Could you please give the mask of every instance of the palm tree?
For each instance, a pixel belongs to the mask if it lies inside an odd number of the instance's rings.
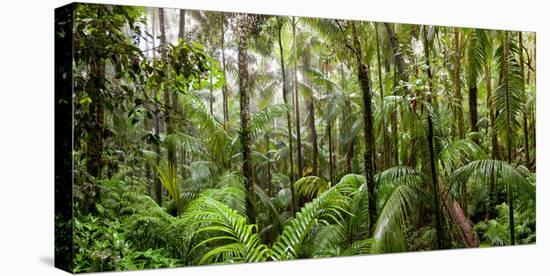
[[[369,77],[369,70],[367,66],[363,61],[363,52],[354,21],[349,22],[351,29],[353,43],[354,47],[350,47],[354,52],[356,58],[358,70],[358,81],[362,90],[363,106],[364,139],[365,147],[364,162],[365,172],[369,198],[369,205],[368,203],[370,227],[372,228],[377,216],[376,205],[376,198],[374,176],[374,160],[375,150],[373,146],[374,144],[373,122],[372,111],[372,92]]]
[[[488,55],[487,49],[489,45],[489,39],[485,30],[475,29],[470,32],[466,55],[467,71],[467,81],[469,93],[468,95],[470,124],[470,132],[478,132],[478,104],[477,100],[478,96],[478,91],[477,84],[478,78],[482,71]],[[479,139],[477,137],[472,140],[479,144]]]
[[[519,125],[518,118],[522,110],[521,102],[524,97],[524,90],[521,71],[515,56],[519,51],[512,37],[507,30],[502,33],[501,46],[497,49],[496,60],[501,73],[500,83],[495,92],[492,99],[496,109],[500,111],[496,118],[496,128],[502,133],[505,138],[507,152],[506,157],[509,164],[513,164],[512,148],[514,144],[514,134]],[[508,196],[510,232],[510,240],[512,245],[515,244],[514,209],[514,186],[508,185],[507,192]]]
[[[292,39],[293,37],[292,44],[293,51],[294,71],[294,97],[293,99],[295,115],[296,134],[297,154],[298,178],[301,178],[303,173],[302,156],[301,126],[300,117],[300,106],[299,102],[298,81],[297,75],[298,75],[297,61],[298,59],[297,55],[296,34],[296,28],[298,23],[294,17],[292,17],[292,23],[291,21],[292,29]]]
[[[437,248],[441,249],[443,245],[443,239],[440,202],[439,195],[439,187],[436,166],[436,160],[434,148],[434,135],[432,114],[433,110],[431,109],[433,89],[433,82],[430,63],[430,44],[428,40],[428,35],[425,25],[423,28],[423,39],[426,68],[426,73],[428,77],[428,84],[430,93],[427,97],[428,111],[427,117],[428,131],[427,139],[429,156],[429,165],[430,179],[432,186],[433,206],[435,213],[435,218],[437,241]]]
[[[384,104],[384,83],[382,73],[381,57],[380,44],[380,39],[378,29],[378,23],[374,23],[375,30],[376,46],[377,65],[378,77],[379,86],[380,100],[382,107]],[[382,160],[383,163],[381,167],[384,168],[389,165],[390,159],[389,141],[387,135],[386,122],[385,117],[382,117],[382,137],[383,141]],[[428,74],[428,77],[431,78],[431,74]]]
[[[254,22],[254,18],[245,14],[239,14],[237,20],[237,28],[236,32],[238,43],[238,58],[239,80],[240,106],[240,117],[241,121],[240,138],[242,150],[243,165],[242,167],[245,184],[247,192],[246,203],[247,201],[247,214],[250,222],[254,224],[256,220],[256,211],[254,202],[255,200],[254,185],[252,173],[251,147],[250,118],[249,74],[248,71],[248,41]]]
[[[287,114],[287,125],[289,144],[289,169],[290,179],[291,201],[291,211],[293,215],[296,211],[296,203],[294,185],[295,180],[294,169],[293,146],[292,121],[291,116],[291,112],[289,109],[286,114]],[[277,18],[278,42],[279,50],[282,81],[282,94],[285,105],[289,105],[288,98],[288,83],[286,77],[286,73],[285,64],[286,62],[284,52],[284,48],[282,40],[282,35],[283,27],[285,22],[283,18]]]

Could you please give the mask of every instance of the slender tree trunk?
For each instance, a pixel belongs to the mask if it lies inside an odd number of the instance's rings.
[[[153,114],[150,103],[151,100],[149,94],[149,88],[144,88],[143,91],[145,100],[144,104],[147,114]],[[145,165],[146,169],[145,176],[147,180],[154,178],[152,166],[148,161]],[[151,130],[152,126],[152,122],[146,115],[142,123],[147,134]],[[147,60],[151,59],[150,52],[152,51],[145,51],[145,56]],[[148,185],[148,193],[152,195],[153,189],[153,185]],[[146,41],[146,50],[155,47],[149,44],[149,41]],[[149,32],[149,27],[147,19],[145,25],[145,30]]]
[[[435,216],[436,229],[437,243],[437,249],[441,249],[443,245],[443,238],[441,216],[441,210],[440,206],[438,178],[437,176],[435,155],[434,150],[434,141],[433,126],[432,111],[428,110],[427,114],[428,128],[428,138],[427,136],[428,144],[429,158],[430,178],[432,186],[433,200]],[[424,32],[424,50],[426,58],[426,70],[428,77],[428,81],[430,92],[433,91],[432,89],[433,82],[430,64],[430,50],[429,46],[426,32]],[[431,95],[428,95],[428,108],[432,107],[431,106]]]
[[[161,125],[160,114],[160,107],[157,100],[155,100],[154,105],[155,109],[154,122],[155,127],[154,132],[156,138],[156,142],[154,146],[156,154],[155,162],[157,167],[160,165],[161,150],[159,141]],[[162,184],[157,174],[155,174],[154,185],[155,196],[155,200],[159,206],[162,206]],[[152,27],[153,45],[156,45],[156,35],[155,16],[153,12],[152,17]],[[153,95],[154,99],[158,99],[158,88],[154,86],[153,91]],[[153,59],[154,63],[156,59],[156,51],[152,51]]]
[[[210,92],[209,99],[209,109],[210,115],[213,115],[213,103],[214,99],[213,84],[212,74],[209,74],[209,88]]]
[[[165,88],[164,93],[164,103],[166,107],[165,119],[166,133],[167,135],[174,133],[174,125],[173,127],[170,111],[175,111],[174,107],[171,103],[171,94],[169,90]],[[159,15],[160,41],[161,46],[160,48],[161,58],[164,62],[167,57],[167,53],[166,49],[167,45],[166,37],[164,11],[163,7],[158,9]],[[168,147],[167,151],[168,159],[171,164],[172,165],[176,164],[176,155],[174,150],[172,147]]]
[[[529,135],[528,122],[527,113],[526,109],[528,105],[524,104],[522,109],[522,119],[524,147],[525,156],[524,163],[527,168],[531,167],[530,166],[529,143]],[[525,71],[523,53],[523,44],[522,31],[518,32],[519,50],[519,58],[521,74],[523,85],[525,88]]]
[[[389,39],[393,54],[394,60],[394,95],[397,95],[397,89],[399,86],[399,80],[404,82],[408,82],[408,75],[405,70],[405,66],[402,55],[401,51],[399,48],[399,42],[396,34],[391,23],[384,23],[385,28]],[[391,124],[393,139],[394,139],[393,144],[395,148],[394,155],[394,159],[395,165],[399,165],[399,151],[397,121],[397,115],[396,111],[392,111],[392,117]],[[405,84],[404,89],[405,95],[410,94],[407,87]]]
[[[295,17],[293,17],[292,20],[293,47],[294,61],[294,100],[296,128],[297,146],[297,155],[298,175],[298,179],[302,177],[303,170],[302,159],[302,154],[301,133],[300,112],[299,95],[297,75],[297,56],[296,33],[296,27],[297,23]]]
[[[242,148],[243,164],[242,168],[245,181],[245,185],[247,192],[246,202],[247,204],[247,211],[250,223],[254,225],[256,221],[255,194],[254,189],[252,155],[251,145],[252,143],[252,139],[250,131],[250,102],[249,87],[248,56],[248,37],[250,33],[251,24],[251,20],[248,15],[240,14],[238,20],[237,24],[238,54],[238,66],[240,101],[240,116],[241,122],[240,139]]]
[[[399,165],[399,135],[398,131],[397,112],[397,105],[394,101],[394,106],[393,110],[391,114],[391,130],[393,141],[393,149],[394,147],[393,156],[393,161],[395,166]],[[397,90],[398,76],[396,70],[397,67],[394,64],[393,77],[393,91],[394,91],[393,95],[397,97]]]
[[[184,9],[180,9],[179,12],[179,25],[178,38],[183,39],[184,39],[185,33],[185,26],[186,10]]]
[[[396,64],[399,77],[399,79],[405,82],[408,82],[408,74],[406,73],[405,66],[402,55],[401,51],[399,48],[399,42],[396,34],[393,28],[391,23],[384,23],[386,30],[387,31],[390,43],[394,56],[395,64]],[[406,87],[405,89],[408,95],[408,91]]]
[[[161,58],[164,62],[166,59],[167,52],[166,50],[167,44],[166,37],[165,22],[164,9],[159,7],[158,12],[159,18],[160,40],[160,50]],[[171,115],[167,112],[165,115],[165,120],[166,130],[168,134],[173,132],[171,121]],[[166,88],[164,91],[164,100],[167,111],[171,107],[170,100],[170,92]]]
[[[478,132],[477,122],[478,122],[477,98],[477,93],[478,91],[476,83],[475,85],[474,83],[473,85],[469,87],[469,107],[470,127],[470,131],[473,132]],[[479,145],[480,141],[478,140],[480,139],[476,138],[472,140]]]
[[[315,111],[313,89],[306,98],[306,104],[308,111],[307,123],[310,131],[310,142],[312,146],[312,174],[318,176],[318,137],[316,129],[315,120]],[[306,69],[311,67],[311,54],[309,49],[304,49],[303,60],[303,64]],[[309,82],[307,75],[308,74],[304,74],[303,79],[304,79],[304,83],[308,84]]]
[[[345,161],[346,173],[352,173],[353,169],[352,164],[354,153],[354,139],[351,140],[346,146]],[[352,113],[351,111],[352,109],[350,100],[346,96],[345,103],[346,111],[344,112],[342,121],[342,125],[347,129],[351,128],[350,119]],[[341,88],[345,90],[346,88],[346,78],[344,70],[344,65],[340,63],[340,72]]]
[[[461,43],[461,34],[459,28],[455,28],[455,64],[454,73],[455,95],[455,116],[459,139],[464,139],[465,135],[463,109],[462,105],[461,82],[460,74],[461,66],[461,58],[462,54]]]
[[[90,78],[87,85],[89,91],[94,91],[88,95],[91,99],[91,103],[89,106],[89,114],[91,122],[87,132],[86,155],[86,169],[88,173],[96,179],[101,178],[102,174],[103,160],[102,155],[104,143],[104,98],[102,94],[105,89],[105,61],[93,53],[90,64]],[[100,201],[100,194],[101,190],[99,186],[95,184],[90,187],[89,195],[87,195],[86,202],[90,202],[89,206],[83,206],[89,211],[94,211],[95,202]]]
[[[272,197],[273,196],[272,189],[272,175],[271,168],[270,149],[270,140],[269,135],[267,132],[265,135],[266,152],[267,162],[267,175],[268,193],[269,197]]]
[[[374,23],[376,36],[376,43],[377,63],[378,75],[380,94],[381,106],[384,106],[384,96],[383,79],[381,65],[380,42],[378,28],[378,23]],[[382,116],[382,130],[383,144],[382,159],[383,161],[381,167],[383,170],[389,166],[389,142],[387,134],[385,116]]]
[[[362,61],[363,54],[362,49],[356,28],[355,22],[350,21],[352,32],[353,43],[354,43],[358,68],[358,79],[362,92],[363,105],[364,135],[365,150],[364,159],[364,163],[368,197],[369,225],[369,229],[373,229],[377,216],[376,205],[377,201],[375,192],[374,169],[373,159],[374,153],[373,143],[374,139],[373,127],[372,106],[371,102],[372,98],[371,85],[369,81],[369,75],[368,68]]]
[[[225,48],[225,21],[224,14],[220,12],[221,18],[221,45],[222,67],[224,81],[226,78],[226,69]],[[224,129],[226,129],[227,131],[228,117],[228,96],[227,85],[225,81],[222,86],[223,108],[223,115]]]
[[[515,236],[514,213],[514,207],[513,203],[514,195],[511,183],[507,182],[507,196],[509,208],[509,222],[510,240],[512,245],[516,244],[515,243]],[[506,114],[506,126],[507,160],[509,164],[512,164],[513,157],[512,156],[513,135],[512,130],[512,120],[511,115],[509,110]],[[510,57],[510,53],[509,44],[508,40],[509,32],[505,30],[503,37],[503,55],[502,60],[503,64],[502,66],[504,69],[502,73],[503,74],[502,79],[506,79],[511,76],[507,76],[509,69],[508,71]],[[505,98],[507,108],[510,106],[509,99]],[[503,85],[509,85],[506,80]],[[509,86],[508,88],[505,90],[510,90]]]
[[[332,122],[329,120],[327,123],[327,130],[329,149],[329,174],[331,185],[335,185],[335,171],[334,166],[335,168],[334,161],[333,152],[334,152],[332,136]],[[328,64],[329,63],[325,62],[324,67],[325,78],[328,79],[329,75],[328,74]],[[327,88],[327,97],[329,93],[328,89]]]
[[[286,115],[287,115],[287,125],[289,144],[289,165],[290,179],[291,201],[291,213],[294,215],[297,209],[296,202],[294,184],[295,180],[294,169],[293,146],[292,123],[291,115],[291,111],[289,110]],[[286,71],[285,66],[284,49],[282,41],[282,32],[283,22],[279,20],[278,31],[278,40],[280,55],[281,72],[283,83],[282,88],[283,100],[286,106],[289,104],[288,97],[289,92],[287,88]]]
[[[487,105],[489,121],[491,126],[491,159],[498,159],[499,153],[498,139],[496,129],[496,120],[494,108],[492,102],[492,75],[490,62],[486,61],[485,64],[485,82],[487,94]],[[490,214],[493,202],[493,196],[494,192],[495,180],[494,174],[491,174],[489,181],[489,190],[488,195],[486,200],[486,204],[485,221],[488,221]]]

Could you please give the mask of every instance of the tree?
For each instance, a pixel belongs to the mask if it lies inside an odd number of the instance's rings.
[[[384,104],[384,84],[381,66],[382,68],[381,60],[380,41],[378,29],[378,23],[374,23],[375,30],[376,46],[377,65],[379,88],[380,98],[380,102],[383,107]],[[384,117],[382,117],[382,138],[383,142],[382,159],[383,164],[382,167],[384,168],[389,165],[390,160],[390,156],[389,141],[387,136],[386,121]],[[431,74],[428,74],[428,77],[431,78]]]
[[[225,46],[225,17],[223,13],[220,16],[220,24],[221,28],[220,35],[221,39],[220,40],[221,50],[222,62],[222,66],[224,82],[222,86],[223,108],[224,128],[227,129],[228,119],[229,121],[228,99],[228,94],[227,85],[225,81],[226,77],[226,69]]]
[[[463,139],[465,136],[464,123],[462,103],[461,82],[461,66],[462,52],[461,31],[457,28],[455,28],[454,37],[455,49],[454,58],[455,56],[454,71],[454,103],[454,107],[456,122],[456,129],[458,130],[457,134],[459,139]]]
[[[308,112],[307,117],[307,123],[310,133],[309,138],[312,148],[312,175],[318,175],[318,134],[317,134],[315,117],[314,90],[310,89],[306,93],[306,107]],[[307,70],[311,70],[311,58],[310,45],[304,45],[302,55],[304,69],[303,80],[303,86],[307,87],[309,84],[308,74]]]
[[[478,100],[477,102],[478,94],[477,82],[479,76],[483,70],[488,53],[487,49],[489,46],[489,39],[485,30],[475,29],[470,32],[470,34],[467,51],[467,79],[469,94],[468,94],[470,125],[470,132],[478,132]],[[480,142],[478,138],[473,138],[474,141],[479,144]]]
[[[248,40],[254,26],[254,17],[244,14],[240,14],[237,18],[237,28],[236,32],[238,43],[238,67],[239,83],[240,105],[240,117],[241,121],[240,138],[242,150],[243,162],[242,168],[247,194],[246,200],[247,204],[247,213],[249,220],[253,225],[256,221],[256,214],[254,184],[252,172],[253,168],[252,159],[251,142],[252,144],[250,129],[250,106],[248,60]]]
[[[293,146],[292,121],[291,116],[291,112],[289,109],[286,113],[287,125],[288,146],[289,150],[289,169],[290,179],[291,201],[291,212],[293,215],[296,211],[296,204],[294,184],[295,180],[294,169]],[[280,60],[282,83],[282,95],[285,105],[289,105],[288,96],[288,83],[286,77],[285,60],[284,49],[282,39],[282,31],[284,23],[283,19],[277,19],[278,43],[280,55]]]
[[[524,96],[524,90],[520,68],[517,61],[514,56],[519,51],[512,37],[510,36],[508,31],[502,32],[501,45],[497,51],[496,57],[501,76],[500,83],[493,96],[493,100],[496,109],[501,111],[496,117],[497,123],[497,129],[504,135],[506,143],[506,157],[509,164],[513,162],[512,148],[514,144],[514,134],[519,125],[518,118],[521,111],[521,101]],[[514,187],[508,184],[507,193],[509,209],[509,228],[511,245],[515,244],[514,204]]]
[[[293,16],[291,26],[292,24],[292,36],[293,40],[292,41],[294,68],[294,101],[293,99],[295,116],[296,134],[297,156],[298,174],[298,178],[301,178],[303,173],[302,156],[301,126],[300,117],[300,105],[299,100],[298,79],[297,77],[298,73],[297,62],[298,58],[297,56],[296,33],[296,27],[298,22],[296,20]]]
[[[428,110],[427,115],[428,133],[427,137],[429,157],[429,168],[431,185],[433,200],[433,209],[435,213],[435,218],[437,242],[437,248],[439,249],[443,248],[443,234],[440,203],[438,177],[436,167],[436,160],[434,147],[434,143],[433,110],[431,106],[432,102],[433,84],[430,61],[430,44],[429,44],[427,31],[424,25],[423,37],[424,51],[426,68],[426,72],[428,79],[428,84],[430,93],[427,97]]]
[[[374,137],[372,111],[372,93],[369,78],[369,70],[366,64],[364,64],[362,59],[363,55],[361,44],[359,39],[355,22],[351,21],[350,23],[354,47],[353,47],[357,65],[358,81],[362,90],[363,108],[364,138],[365,147],[364,162],[367,190],[368,190],[369,205],[368,203],[370,227],[372,228],[377,216],[376,205],[376,198],[374,176],[374,158],[375,150],[373,146],[374,144]]]

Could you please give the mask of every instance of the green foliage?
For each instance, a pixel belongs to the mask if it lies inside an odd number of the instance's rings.
[[[74,272],[84,272],[105,271],[114,270],[118,271],[151,268],[175,267],[178,261],[169,257],[163,249],[148,249],[145,251],[140,251],[133,247],[131,243],[126,240],[124,226],[118,221],[104,221],[97,217],[89,215],[80,217],[74,219],[74,239],[75,257]]]
[[[169,163],[157,168],[159,176],[158,176],[161,182],[163,187],[164,187],[171,197],[174,203],[176,209],[176,213],[179,214],[180,210],[181,210],[182,206],[180,198],[180,188],[178,178],[176,171],[175,165]]]
[[[285,260],[465,247],[464,237],[473,234],[485,246],[510,245],[510,222],[514,222],[517,244],[531,244],[536,241],[535,192],[536,151],[535,136],[536,94],[534,52],[534,35],[525,34],[521,50],[515,32],[358,22],[342,20],[264,16],[246,16],[186,10],[187,23],[176,41],[172,12],[164,13],[164,33],[159,33],[158,10],[77,3],[74,30],[74,126],[75,272],[84,272]],[[458,115],[468,115],[452,88],[458,84],[477,89],[478,131],[459,137],[457,130]],[[367,187],[365,165],[370,160],[374,165],[374,185]],[[463,63],[458,64],[455,30],[462,36],[461,55]],[[358,67],[367,71],[368,84],[360,82]],[[437,224],[435,204],[440,203],[441,222]],[[461,65],[459,83],[451,76]],[[243,95],[251,101],[246,107],[239,100]],[[372,116],[372,133],[364,130]],[[375,200],[370,198],[368,188],[374,188]],[[250,118],[247,126],[242,125],[241,118]],[[303,168],[298,175],[298,155]],[[374,109],[367,115],[368,100]],[[166,43],[159,43],[158,37],[166,37]],[[245,55],[247,64],[238,64]],[[250,139],[240,139],[246,131]],[[372,145],[365,144],[371,134]],[[516,212],[512,221],[510,211]]]
[[[497,217],[486,222],[481,221],[474,226],[474,229],[484,243],[494,246],[510,245],[509,224],[509,206],[505,203],[496,206]],[[514,218],[516,222],[516,234],[517,232],[516,240],[518,244],[531,244],[536,241],[535,226],[535,218],[531,215],[532,211],[532,206],[529,208],[524,210],[515,216]]]
[[[198,218],[193,224],[199,224],[200,226],[194,234],[196,235],[207,231],[210,237],[202,241],[193,248],[207,246],[211,249],[201,257],[199,263],[226,262],[255,262],[267,260],[268,248],[260,242],[259,236],[253,232],[256,226],[247,224],[247,219],[225,205],[217,201],[206,198],[206,208],[192,212],[188,215]]]

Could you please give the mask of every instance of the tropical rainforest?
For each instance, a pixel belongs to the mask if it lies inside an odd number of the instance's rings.
[[[286,260],[536,243],[535,177],[536,169],[536,35],[529,32],[233,13],[88,4],[76,4],[73,16],[73,46],[74,173],[73,270],[77,272],[103,271]]]

